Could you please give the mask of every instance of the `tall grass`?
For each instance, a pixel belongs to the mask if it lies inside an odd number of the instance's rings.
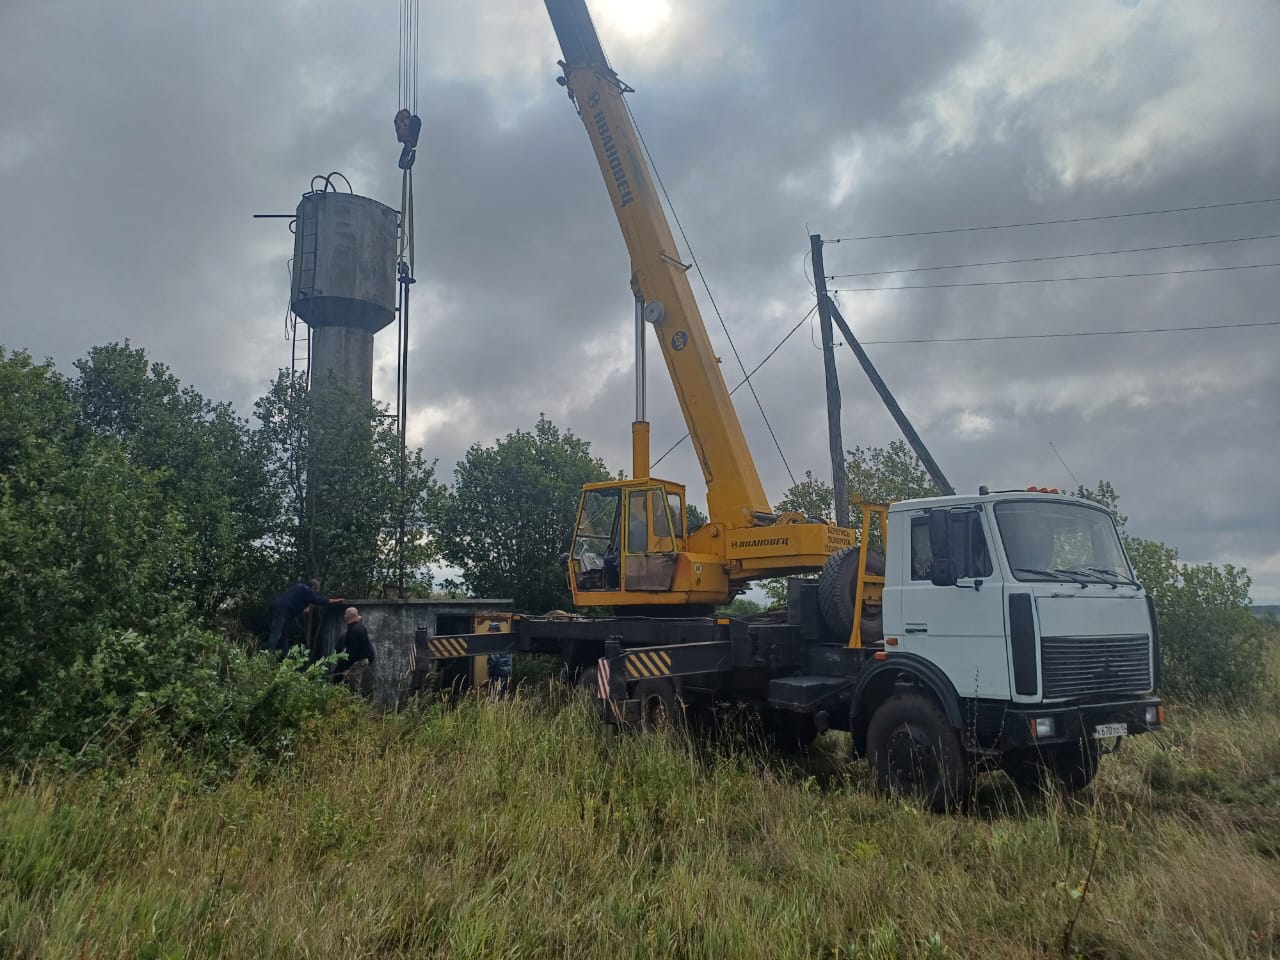
[[[875,795],[861,765],[850,766],[836,737],[799,765],[763,752],[696,747],[681,739],[612,734],[600,728],[583,701],[524,696],[379,718],[346,708],[311,730],[292,765],[264,779],[248,770],[212,790],[146,755],[129,771],[75,778],[36,772],[0,784],[0,957],[818,957],[881,960],[903,957],[1273,957],[1280,953],[1280,722],[1272,712],[1174,714],[1166,736],[1139,738],[1105,763],[1093,790],[1078,800],[1055,796],[1023,800],[1003,778],[989,778],[967,814],[937,817]]]

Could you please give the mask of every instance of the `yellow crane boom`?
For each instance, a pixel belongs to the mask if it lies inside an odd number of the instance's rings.
[[[583,0],[544,0],[563,52],[561,84],[565,86],[587,131],[631,260],[632,284],[645,321],[653,326],[706,481],[709,524],[692,534],[684,530],[684,487],[649,477],[648,425],[638,410],[633,429],[633,478],[585,487],[570,560],[570,580],[577,603],[619,606],[724,603],[752,579],[820,569],[830,555],[852,544],[853,532],[793,515],[775,516],[765,493],[701,315],[624,98],[630,90],[610,67]]]

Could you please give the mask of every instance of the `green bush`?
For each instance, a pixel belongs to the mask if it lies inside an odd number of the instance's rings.
[[[341,697],[340,689],[327,682],[327,663],[308,665],[299,656],[280,662],[265,656],[250,656],[211,633],[187,628],[148,637],[129,631],[103,635],[92,652],[51,675],[41,686],[40,704],[31,712],[15,747],[18,760],[47,759],[84,769],[134,756],[144,747],[198,762],[211,776],[229,773],[245,762],[287,755],[307,721],[322,714]]]
[[[252,659],[216,635],[198,629],[191,563],[200,526],[178,512],[165,488],[167,473],[137,462],[121,439],[82,423],[70,383],[47,364],[34,364],[26,354],[0,352],[0,568],[0,737],[5,759],[24,761],[50,757],[87,767],[133,755],[142,744],[154,744],[165,752],[196,752],[219,768],[286,749],[306,719],[323,709],[333,693],[322,670]]]
[[[1230,565],[1180,563],[1177,549],[1162,543],[1134,537],[1123,532],[1127,518],[1117,512],[1118,495],[1109,482],[1102,481],[1093,490],[1080,485],[1075,494],[1106,507],[1116,520],[1137,578],[1153,597],[1162,640],[1163,692],[1177,699],[1230,706],[1256,704],[1265,696],[1277,694],[1277,676],[1272,664],[1268,626],[1251,614],[1249,591],[1252,583],[1245,569]]]
[[[1270,665],[1268,627],[1249,612],[1250,579],[1243,569],[1228,565],[1179,563],[1177,551],[1160,543],[1126,537],[1126,547],[1140,579],[1153,597],[1161,634],[1164,671],[1163,692],[1180,699],[1229,705],[1257,703],[1264,694],[1275,690],[1276,679]]]

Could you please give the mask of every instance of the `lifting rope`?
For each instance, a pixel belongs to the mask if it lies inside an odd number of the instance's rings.
[[[416,151],[422,124],[417,113],[417,71],[419,20],[419,0],[401,0],[397,102],[398,109],[393,120],[397,140],[402,146],[398,166],[402,170],[401,217],[401,232],[398,256],[398,271],[403,277],[406,263],[409,278],[414,274],[414,236],[412,168],[416,159]]]
[[[399,596],[404,598],[406,570],[404,548],[406,531],[405,504],[407,453],[407,398],[410,289],[415,280],[413,167],[422,123],[417,113],[417,71],[419,0],[401,0],[400,20],[397,110],[393,121],[397,140],[402,146],[398,166],[402,172],[400,215],[400,232],[396,266],[398,294],[397,418],[400,450],[399,485],[400,498],[397,543],[397,557]]]

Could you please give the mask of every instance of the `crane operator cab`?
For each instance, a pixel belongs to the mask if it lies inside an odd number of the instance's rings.
[[[627,602],[625,594],[636,591],[648,594],[672,591],[679,554],[685,549],[684,487],[658,480],[647,479],[588,484],[583,489],[569,562],[570,585],[578,603],[603,605]]]

